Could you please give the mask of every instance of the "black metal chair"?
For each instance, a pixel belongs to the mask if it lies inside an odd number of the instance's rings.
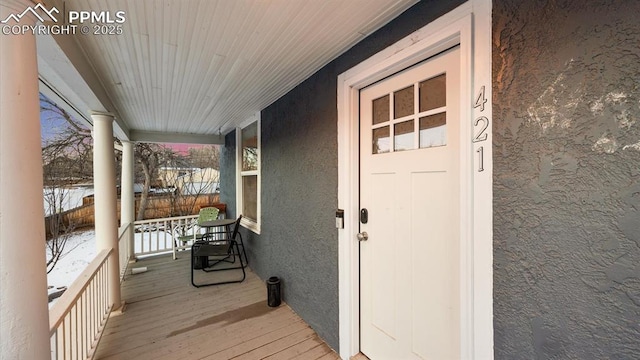
[[[246,265],[242,258],[242,254],[237,239],[240,236],[239,231],[239,227],[242,216],[239,216],[235,223],[232,233],[227,230],[220,233],[208,233],[204,234],[202,240],[196,241],[191,248],[191,282],[194,287],[198,287],[241,282],[246,278],[246,274],[245,269]],[[195,277],[195,272],[199,270],[209,273],[235,270],[242,273],[242,278],[233,278],[223,277],[215,281],[203,282],[196,282]]]

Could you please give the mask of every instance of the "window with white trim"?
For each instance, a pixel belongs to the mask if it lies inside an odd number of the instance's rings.
[[[243,217],[241,224],[247,228],[257,233],[260,233],[260,119],[259,112],[255,118],[251,119],[241,127],[237,129],[236,139],[237,149],[237,179],[236,183],[237,205],[238,211]]]

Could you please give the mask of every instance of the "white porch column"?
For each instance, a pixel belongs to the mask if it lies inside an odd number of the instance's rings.
[[[41,150],[38,86],[38,75],[35,37],[30,33],[23,35],[5,35],[0,32],[0,359],[43,359],[51,357],[50,352],[45,243],[43,192],[43,176]],[[2,1],[0,3],[0,19],[4,20],[11,14],[20,14],[33,3],[26,1]],[[19,25],[35,25],[35,19],[25,16]],[[16,25],[11,21],[6,25]]]
[[[134,143],[127,141],[123,141],[121,183],[121,225],[124,225],[133,223],[135,219],[135,204],[134,181]],[[127,232],[129,247],[129,253],[132,257],[134,254],[134,235],[133,228],[132,228]]]
[[[121,307],[120,278],[119,274],[118,235],[117,204],[117,196],[113,129],[114,116],[108,114],[95,114],[91,116],[93,121],[94,153],[93,158],[94,180],[94,188],[96,247],[97,251],[113,248],[115,252],[109,259],[109,285],[110,297],[114,310]]]

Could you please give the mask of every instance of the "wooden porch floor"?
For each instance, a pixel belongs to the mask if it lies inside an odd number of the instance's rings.
[[[139,261],[133,267],[148,267],[148,272],[134,275],[128,275],[122,285],[122,298],[127,303],[124,313],[111,315],[96,353],[96,359],[308,359],[339,359],[338,355],[323,342],[309,326],[284,303],[278,308],[267,307],[265,284],[249,269],[246,280],[242,283],[196,288],[190,285],[189,258],[185,252],[178,260],[172,260],[170,256],[160,256]]]

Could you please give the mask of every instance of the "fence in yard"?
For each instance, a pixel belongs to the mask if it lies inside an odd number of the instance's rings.
[[[219,193],[214,194],[182,195],[176,198],[166,195],[159,195],[149,196],[144,218],[146,219],[167,218],[176,215],[186,215],[196,214],[201,207],[205,207],[219,202]],[[63,212],[59,214],[55,214],[45,217],[45,228],[46,234],[50,234],[50,218],[53,216],[62,216],[62,223],[66,226],[73,224],[74,228],[78,229],[86,227],[93,227],[95,223],[94,209],[94,205],[91,198],[87,197],[82,206]],[[138,210],[140,199],[138,195],[135,200],[135,209]],[[120,201],[117,202],[117,214],[119,220],[120,218]]]

